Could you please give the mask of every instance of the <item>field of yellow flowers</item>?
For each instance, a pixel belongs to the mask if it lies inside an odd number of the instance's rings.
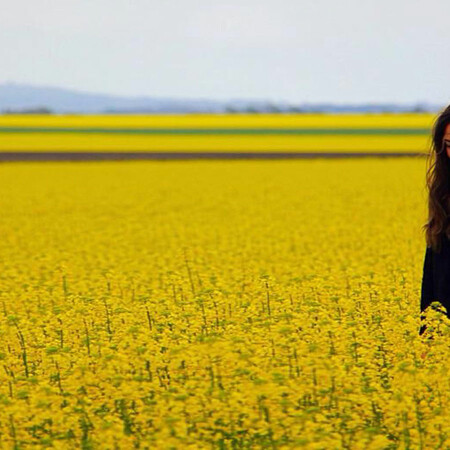
[[[434,115],[429,113],[389,114],[368,114],[237,114],[133,115],[0,115],[0,152],[129,152],[279,152],[415,152],[426,153],[428,149],[430,129]]]
[[[431,315],[430,335],[419,336],[419,294],[425,243],[420,227],[425,222],[425,159],[367,159],[363,160],[227,161],[84,163],[29,163],[0,165],[0,448],[217,449],[259,448],[358,449],[447,448],[450,444],[448,325],[442,313]]]

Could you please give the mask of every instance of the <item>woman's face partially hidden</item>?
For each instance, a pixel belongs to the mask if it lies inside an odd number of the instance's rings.
[[[444,142],[446,146],[446,152],[448,157],[450,158],[450,125],[449,123],[446,127],[444,135]]]

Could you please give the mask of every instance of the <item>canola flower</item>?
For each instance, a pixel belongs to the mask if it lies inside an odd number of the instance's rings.
[[[420,227],[425,218],[424,159],[368,159],[362,160],[230,161],[8,164],[0,165],[0,252],[0,448],[153,448],[161,449],[238,448],[377,449],[447,448],[450,438],[448,364],[448,319],[434,309],[427,312],[429,328],[423,337],[419,336],[419,295],[424,246]]]

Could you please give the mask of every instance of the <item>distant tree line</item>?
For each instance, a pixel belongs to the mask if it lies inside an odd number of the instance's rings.
[[[6,109],[2,112],[5,114],[38,114],[36,115],[45,114],[53,114],[52,110],[46,107],[34,107],[36,108],[15,109]]]
[[[226,104],[216,109],[210,109],[206,108],[203,110],[198,109],[192,110],[188,108],[178,107],[155,109],[109,109],[96,112],[100,114],[155,114],[178,113],[220,113],[237,114],[241,113],[256,114],[262,114],[267,113],[271,114],[308,113],[313,113],[317,114],[326,113],[344,113],[348,112],[357,113],[381,113],[404,112],[419,113],[434,112],[434,109],[418,104],[407,106],[401,106],[385,104],[363,104],[359,105],[319,104],[290,105],[273,103],[249,104],[241,103],[243,104]],[[40,106],[42,107],[18,108],[7,108],[0,112],[4,114],[33,114],[40,115],[57,113],[48,107]],[[72,113],[83,114],[81,111],[74,112],[66,111],[66,114]]]

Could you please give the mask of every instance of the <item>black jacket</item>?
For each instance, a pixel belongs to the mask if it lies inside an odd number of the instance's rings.
[[[421,292],[421,303],[420,308],[422,313],[433,301],[439,301],[447,310],[447,316],[450,317],[450,241],[445,235],[442,239],[442,247],[440,252],[436,252],[430,247],[426,247],[423,268],[423,274]],[[420,327],[420,335],[425,331],[425,324]],[[424,317],[421,313],[421,318],[423,321]]]

